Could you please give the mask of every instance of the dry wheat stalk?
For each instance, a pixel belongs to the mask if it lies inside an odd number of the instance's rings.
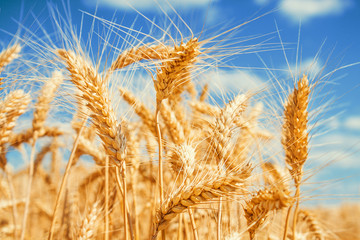
[[[161,106],[162,101],[168,98],[176,92],[177,96],[180,94],[186,82],[189,81],[189,73],[190,69],[195,62],[197,57],[200,53],[199,48],[199,41],[195,38],[190,40],[185,44],[181,43],[180,46],[174,46],[174,49],[168,52],[167,61],[163,62],[160,68],[157,68],[157,74],[156,79],[153,79],[155,91],[156,91],[156,129],[158,139],[159,153],[159,164],[158,177],[160,184],[160,204],[164,203],[163,202],[164,196],[163,183],[162,148],[162,142],[159,119],[159,114]]]
[[[284,119],[282,135],[282,144],[285,151],[285,162],[290,168],[290,173],[294,181],[296,189],[295,195],[296,203],[293,221],[293,231],[292,238],[295,240],[296,236],[295,228],[296,228],[297,213],[299,205],[300,189],[301,180],[303,175],[303,166],[308,156],[308,105],[310,90],[308,79],[306,75],[302,75],[304,76],[298,80],[298,88],[294,87],[293,91],[288,98],[284,110]],[[290,206],[287,216],[285,225],[284,238],[286,237],[288,220],[291,208]]]
[[[125,162],[126,148],[126,140],[121,131],[121,126],[116,119],[116,115],[111,105],[109,97],[109,93],[104,81],[100,77],[96,70],[87,62],[82,58],[71,51],[59,49],[57,52],[60,58],[66,62],[67,68],[71,75],[71,80],[82,93],[81,97],[85,100],[87,106],[91,112],[90,116],[99,136],[103,143],[103,145],[113,164],[115,164],[120,171],[124,190],[123,193],[123,207],[125,206],[127,201],[126,174],[126,166]],[[127,217],[125,207],[124,208],[123,215],[124,216],[125,228],[124,234],[127,239]]]

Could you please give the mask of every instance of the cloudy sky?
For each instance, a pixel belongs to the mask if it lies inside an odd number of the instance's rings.
[[[323,97],[330,101],[328,110],[320,119],[327,119],[322,128],[314,133],[310,169],[334,160],[330,166],[318,172],[309,182],[321,182],[334,178],[346,178],[326,185],[330,190],[322,193],[332,193],[327,199],[330,203],[335,194],[360,194],[360,64],[360,30],[360,2],[355,0],[250,0],[246,1],[232,0],[130,0],[70,0],[70,11],[73,24],[80,26],[83,19],[83,31],[88,28],[92,17],[82,14],[86,12],[108,20],[113,20],[117,23],[147,33],[152,25],[146,18],[153,20],[161,26],[170,25],[170,18],[174,18],[184,36],[190,35],[187,25],[198,35],[205,28],[211,33],[227,29],[262,16],[237,30],[233,40],[244,46],[264,41],[273,45],[263,45],[273,49],[269,51],[261,51],[259,47],[254,53],[238,54],[226,59],[229,68],[222,68],[215,72],[206,73],[207,79],[213,79],[213,90],[215,94],[219,87],[233,91],[268,86],[276,79],[280,82],[293,81],[291,77],[298,73],[300,68],[315,78],[314,80],[327,81],[327,85],[319,93],[319,99]],[[49,5],[63,9],[68,7],[62,1],[28,0],[13,0],[9,1],[0,1],[0,48],[7,45],[20,24],[34,32],[42,32],[41,25],[50,35],[54,30],[50,20]],[[341,200],[353,198],[355,196],[342,196]],[[185,23],[175,14],[173,7]],[[137,11],[146,16],[140,18]],[[254,37],[259,36],[253,40],[243,41]],[[65,19],[70,16],[62,15]],[[290,68],[293,74],[289,73]],[[316,106],[312,109],[316,111]]]

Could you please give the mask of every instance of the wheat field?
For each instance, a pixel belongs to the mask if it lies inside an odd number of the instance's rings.
[[[304,206],[302,188],[307,179],[304,167],[308,162],[313,126],[311,107],[318,83],[305,70],[275,94],[265,90],[244,91],[235,93],[222,91],[221,96],[213,96],[209,90],[210,82],[198,81],[209,68],[217,68],[215,62],[245,50],[261,49],[267,45],[239,46],[237,40],[228,45],[224,36],[238,30],[242,25],[206,37],[196,34],[173,36],[165,31],[161,35],[148,33],[144,38],[123,30],[114,23],[101,20],[110,33],[125,32],[125,37],[119,37],[114,44],[106,34],[101,35],[97,48],[92,48],[88,40],[81,39],[69,23],[64,31],[62,23],[55,31],[59,41],[17,36],[0,53],[1,100],[0,111],[0,163],[1,168],[0,191],[0,239],[132,239],[219,239],[272,239],[359,239],[360,227],[355,216],[360,216],[359,205],[316,208]],[[135,91],[132,82],[141,75],[146,82],[142,91]],[[274,107],[274,97],[281,105]],[[278,149],[273,148],[274,141],[278,145]],[[21,166],[16,159],[23,159]]]

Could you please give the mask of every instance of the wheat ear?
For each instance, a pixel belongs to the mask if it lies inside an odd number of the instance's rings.
[[[186,140],[183,127],[180,122],[177,118],[174,112],[171,108],[171,107],[167,101],[163,101],[160,112],[166,126],[168,130],[170,136],[174,144],[178,145],[183,144]]]
[[[112,162],[121,169],[121,175],[123,179],[124,189],[124,206],[126,202],[126,166],[125,161],[126,141],[124,136],[121,132],[121,125],[117,122],[116,115],[111,105],[109,97],[109,93],[104,81],[100,77],[96,70],[87,62],[73,52],[60,49],[57,52],[60,58],[66,62],[67,68],[71,75],[71,80],[77,88],[81,91],[82,95],[81,97],[85,100],[87,106],[91,112],[90,116],[99,136],[103,143],[104,147]],[[127,233],[127,229],[125,224],[125,239],[126,240]],[[126,218],[126,214],[124,214],[124,218]]]
[[[19,56],[19,52],[20,52],[22,47],[18,44],[14,44],[14,45],[4,50],[0,53],[0,73],[1,73],[4,67],[10,63]],[[1,80],[0,82],[0,86],[2,84]]]
[[[294,88],[294,90],[290,95],[285,105],[283,129],[282,134],[283,135],[282,144],[285,151],[285,162],[290,168],[290,172],[295,184],[296,190],[295,195],[296,203],[293,221],[293,240],[296,240],[295,226],[296,228],[297,213],[299,205],[300,187],[301,181],[303,174],[303,166],[308,156],[308,105],[310,90],[308,79],[306,75],[305,75],[297,82],[298,88]],[[286,238],[288,219],[291,208],[290,206],[287,216],[284,235],[284,239]]]
[[[13,129],[15,126],[16,121],[20,115],[22,115],[26,110],[27,106],[31,100],[29,94],[25,94],[22,90],[15,90],[17,91],[10,92],[1,103],[0,110],[0,168],[4,170],[9,187],[12,201],[15,202],[15,195],[13,185],[9,173],[7,166],[6,152],[6,148],[5,144],[8,143]],[[14,238],[16,239],[16,229],[17,219],[17,211],[16,204],[13,204],[12,213],[13,220],[15,228],[14,229]]]
[[[156,239],[158,232],[166,229],[172,219],[173,219],[179,214],[183,212],[193,206],[231,194],[233,195],[236,191],[242,189],[243,180],[240,179],[229,174],[228,176],[224,177],[218,175],[212,176],[205,176],[202,180],[190,183],[177,189],[172,195],[168,197],[156,214],[156,219],[154,225],[154,231],[152,239]]]
[[[80,230],[77,237],[78,240],[89,240],[93,239],[94,235],[94,231],[96,226],[96,222],[101,212],[100,203],[99,201],[96,201],[92,206],[90,211],[88,215],[84,218],[81,225]]]
[[[17,91],[10,92],[5,98],[1,104],[0,109],[0,153],[2,156],[0,162],[0,167],[5,170],[6,161],[5,152],[6,152],[5,148],[5,144],[9,142],[9,139],[12,133],[13,128],[15,127],[16,121],[20,115],[22,115],[26,110],[27,106],[30,102],[30,98],[29,94],[25,94],[22,90],[15,90]]]
[[[246,202],[244,209],[245,213],[245,217],[247,221],[249,229],[248,228],[249,235],[251,240],[255,239],[255,235],[258,228],[264,223],[269,212],[287,207],[292,203],[293,198],[291,198],[288,190],[280,190],[275,188],[273,189],[266,189],[258,191],[250,200]]]
[[[306,223],[310,232],[310,234],[314,236],[316,240],[324,240],[325,238],[323,231],[320,226],[319,223],[314,215],[309,211],[304,210],[300,210],[298,213],[298,219],[300,219]]]
[[[61,72],[57,71],[55,71],[50,79],[45,84],[40,91],[37,103],[35,104],[35,108],[34,115],[32,123],[34,134],[33,138],[38,138],[40,130],[44,127],[44,124],[48,113],[50,108],[50,104],[54,97],[56,91],[63,79]]]
[[[236,123],[244,110],[246,109],[248,97],[245,95],[237,95],[233,100],[226,104],[224,108],[221,109],[219,114],[215,121],[215,123],[213,126],[213,130],[209,133],[210,137],[209,140],[217,161],[221,165],[225,165],[229,169],[235,169],[239,167],[239,165],[234,165],[232,159],[230,158],[231,154],[231,146],[230,141],[234,127],[236,126]]]
[[[134,63],[138,61],[145,60],[151,60],[149,59],[156,60],[163,59],[167,54],[169,47],[166,46],[161,44],[162,45],[149,45],[151,46],[146,45],[132,48],[121,53],[117,58],[112,64],[109,70],[109,72],[113,72],[114,70],[123,68]]]

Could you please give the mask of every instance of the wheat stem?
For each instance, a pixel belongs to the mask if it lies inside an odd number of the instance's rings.
[[[48,240],[52,240],[54,236],[55,228],[56,217],[58,209],[60,205],[60,201],[67,182],[68,177],[70,173],[70,170],[73,165],[73,162],[77,148],[80,138],[81,135],[86,123],[87,119],[88,118],[85,118],[79,131],[74,142],[73,146],[68,162],[66,166],[65,172],[62,179],[59,191],[56,198],[55,205],[53,212],[52,219]]]
[[[36,139],[33,139],[30,156],[29,169],[29,176],[27,188],[27,194],[26,199],[24,212],[22,226],[22,231],[20,237],[21,240],[24,240],[25,238],[26,231],[27,225],[27,219],[29,211],[31,196],[31,191],[33,178],[34,172],[34,163],[36,147]]]
[[[105,240],[109,240],[109,158],[110,157],[106,156],[105,161],[105,232],[104,234]]]

